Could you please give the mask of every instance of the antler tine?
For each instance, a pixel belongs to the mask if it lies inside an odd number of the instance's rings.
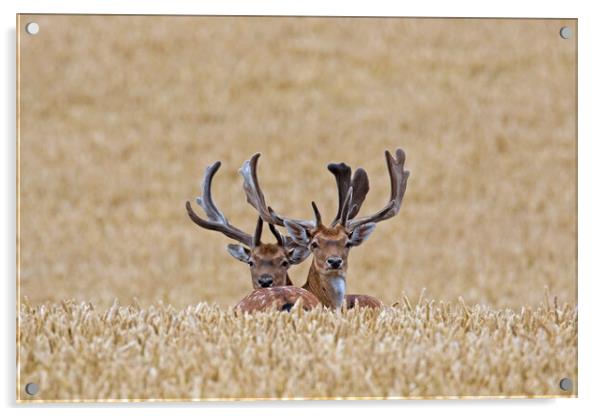
[[[256,153],[249,160],[245,161],[239,171],[243,178],[243,187],[246,196],[247,202],[253,206],[258,212],[262,219],[269,223],[283,226],[283,221],[276,215],[268,210],[263,193],[259,185],[256,172],[258,160],[260,156],[260,153]]]
[[[314,200],[311,203],[315,218],[315,224],[316,228],[321,226],[322,224],[321,214]]]
[[[334,175],[337,185],[339,205],[337,213],[331,224],[332,227],[337,223],[343,221],[342,212],[343,205],[347,196],[348,191],[350,187],[354,188],[353,200],[351,201],[350,210],[345,220],[354,218],[359,212],[359,210],[365,199],[369,190],[369,183],[368,176],[365,170],[361,168],[357,169],[353,175],[353,179],[351,179],[351,168],[343,162],[339,163],[331,163],[327,166],[329,171]]]
[[[341,212],[341,216],[340,223],[342,226],[346,226],[351,208],[351,204],[353,199],[353,187],[350,186],[348,189],[347,195],[344,202]]]
[[[369,190],[369,183],[368,176],[366,172],[363,168],[358,168],[355,172],[352,179],[351,186],[353,189],[353,197],[351,201],[351,205],[349,213],[347,219],[352,219],[356,217],[362,205],[366,198],[367,194]]]
[[[270,230],[275,237],[279,246],[284,247],[285,245],[285,243],[282,236],[273,224],[268,224]]]
[[[186,202],[186,209],[191,220],[201,227],[207,229],[221,232],[228,237],[248,246],[251,247],[253,240],[252,236],[235,227],[230,224],[225,216],[218,210],[213,201],[211,191],[212,181],[215,174],[222,164],[218,161],[206,168],[204,177],[201,186],[203,194],[196,198],[197,204],[203,208],[209,220],[201,219],[194,211],[189,201]]]
[[[252,245],[253,243],[252,247],[257,247],[261,245],[261,238],[263,227],[263,221],[260,216],[258,218],[255,231],[253,238]]]
[[[348,228],[353,229],[360,225],[372,222],[379,222],[391,218],[399,212],[407,184],[410,172],[404,170],[405,154],[402,149],[397,149],[394,158],[388,150],[385,153],[386,160],[390,178],[391,190],[390,200],[384,208],[372,215],[363,217],[353,220],[348,223]]]
[[[297,220],[284,217],[277,214],[271,207],[267,206],[265,199],[257,178],[257,163],[261,153],[257,153],[252,156],[250,160],[245,161],[239,171],[243,179],[243,186],[246,196],[247,202],[255,208],[262,219],[270,224],[284,226],[285,220],[294,222],[306,228],[313,228],[315,224],[311,221]]]
[[[347,195],[348,189],[351,184],[351,168],[343,162],[339,163],[331,163],[327,165],[328,170],[334,175],[336,181],[338,194],[338,208],[336,216],[333,220],[332,225],[336,224],[341,218],[341,214],[344,202]]]
[[[214,176],[221,166],[221,161],[217,161],[206,168],[204,176],[200,186],[202,194],[196,198],[197,204],[202,207],[208,217],[212,221],[225,222],[225,218],[217,208],[213,202],[211,190],[212,182]]]

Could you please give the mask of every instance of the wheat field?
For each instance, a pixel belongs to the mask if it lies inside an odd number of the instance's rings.
[[[25,15],[19,18],[18,275],[20,379],[17,396],[25,399],[168,398],[514,395],[557,394],[560,377],[576,378],[577,272],[576,223],[576,20],[100,16]],[[259,172],[268,203],[288,217],[311,218],[310,200],[316,201],[326,219],[336,214],[336,185],[325,165],[341,161],[368,170],[371,188],[360,215],[375,212],[387,202],[389,187],[383,151],[404,148],[411,175],[400,215],[380,224],[367,242],[350,252],[348,292],[374,295],[393,307],[380,312],[266,314],[237,319],[228,309],[252,290],[248,267],[228,256],[225,237],[199,228],[187,218],[183,203],[196,197],[204,167],[219,159],[223,164],[214,181],[214,199],[233,224],[251,233],[257,215],[245,201],[238,169],[254,152],[261,152]],[[294,284],[303,285],[310,260],[289,270]],[[39,397],[23,397],[23,384],[34,378],[42,385]],[[21,29],[31,19],[40,24],[40,34],[28,37]],[[572,26],[575,37],[566,41],[557,36],[560,26]],[[403,300],[434,299],[409,307]]]
[[[142,309],[139,305],[121,306],[115,304],[106,310],[96,310],[92,304],[67,302],[36,306],[23,304],[21,314],[24,337],[22,379],[35,380],[43,387],[37,400],[75,400],[164,399],[168,400],[282,398],[390,398],[403,397],[508,396],[526,397],[564,394],[558,387],[558,374],[577,379],[573,359],[577,351],[577,313],[574,307],[547,303],[533,309],[495,311],[484,305],[468,306],[461,300],[452,304],[425,300],[414,306],[406,297],[403,303],[383,310],[357,309],[339,313],[318,309],[306,312],[296,306],[289,314],[275,311],[242,316],[202,303],[178,310],[161,304]]]

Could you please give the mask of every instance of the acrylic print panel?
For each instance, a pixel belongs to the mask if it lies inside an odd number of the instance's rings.
[[[18,401],[70,401],[312,398],[572,397],[577,395],[576,198],[576,20],[379,18],[21,15],[18,19]],[[260,212],[264,221],[260,240],[255,232]],[[207,169],[211,190],[199,188]],[[321,227],[316,223],[312,200],[321,214]],[[38,25],[34,35],[25,30],[32,21]],[[267,226],[273,222],[281,241]]]

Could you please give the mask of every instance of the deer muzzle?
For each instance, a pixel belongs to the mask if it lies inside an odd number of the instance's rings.
[[[264,274],[260,276],[258,280],[259,285],[263,288],[271,287],[273,283],[273,278],[271,275],[267,274]]]
[[[343,260],[341,257],[337,256],[330,256],[332,257],[328,257],[326,261],[328,269],[333,270],[340,270],[343,264]]]

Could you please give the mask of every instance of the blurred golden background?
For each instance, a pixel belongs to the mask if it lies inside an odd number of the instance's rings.
[[[576,302],[576,39],[564,40],[557,33],[564,24],[576,29],[576,21],[546,20],[111,16],[43,16],[22,16],[40,23],[40,33],[20,36],[20,294],[34,303],[74,298],[108,306],[112,302],[149,304],[160,299],[177,307],[204,301],[230,307],[252,289],[247,266],[229,257],[224,247],[232,241],[220,234],[200,229],[188,219],[183,204],[199,194],[198,184],[206,166],[216,160],[224,162],[214,181],[214,199],[233,224],[251,233],[257,216],[244,199],[238,167],[255,152],[262,152],[259,169],[267,201],[286,216],[311,219],[310,201],[315,198],[325,217],[332,218],[336,210],[336,187],[326,163],[342,161],[368,170],[372,187],[361,213],[370,213],[384,206],[390,189],[382,151],[403,147],[411,175],[400,215],[379,225],[371,239],[350,253],[348,291],[376,296],[391,304],[405,292],[415,299],[424,287],[429,298],[454,299],[461,295],[467,302],[512,307],[541,302],[545,285],[561,301]],[[309,260],[289,272],[295,284],[304,284]]]

